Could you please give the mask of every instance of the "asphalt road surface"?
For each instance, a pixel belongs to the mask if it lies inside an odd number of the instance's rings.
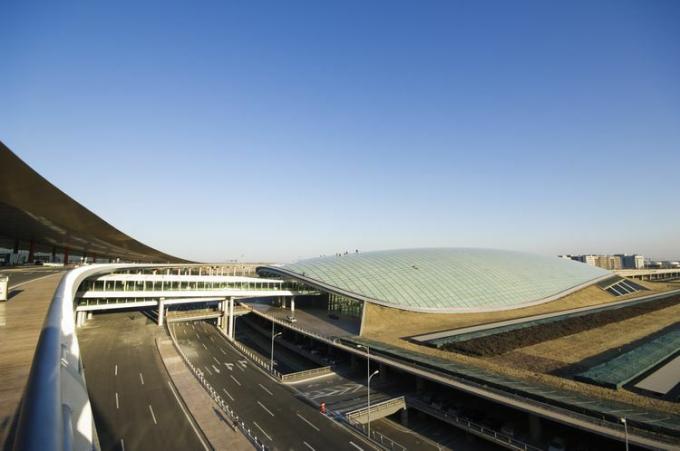
[[[222,399],[232,407],[246,424],[270,450],[305,450],[309,451],[344,450],[358,451],[376,449],[359,435],[352,433],[320,413],[318,409],[299,399],[291,389],[273,380],[264,374],[230,345],[225,337],[213,326],[201,321],[173,323],[172,327],[179,344],[186,356],[194,365],[203,370],[210,384],[221,393]]]
[[[181,405],[158,354],[154,338],[164,331],[140,312],[119,312],[97,315],[78,331],[78,338],[82,352],[87,384],[100,443],[102,450],[201,450],[206,449]]]

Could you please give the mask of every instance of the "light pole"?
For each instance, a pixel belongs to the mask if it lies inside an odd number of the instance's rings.
[[[623,423],[624,427],[625,439],[625,450],[628,451],[629,451],[629,445],[628,436],[627,423],[626,418],[620,418],[620,422]]]
[[[369,347],[365,345],[357,344],[356,347],[365,349],[367,354],[367,380],[370,376],[370,349]]]
[[[373,377],[379,373],[379,370],[375,370],[368,378],[368,393],[367,400],[368,410],[367,415],[368,413],[367,426],[367,434],[369,439],[371,438],[370,431],[370,411],[371,407],[370,400],[370,382]]]
[[[280,332],[274,334],[274,324],[272,321],[272,329],[271,348],[270,369],[270,370],[273,374],[274,368],[273,369],[274,361],[274,342],[275,338],[283,334]]]

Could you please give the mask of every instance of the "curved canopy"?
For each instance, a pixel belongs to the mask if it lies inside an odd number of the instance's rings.
[[[305,281],[331,291],[384,305],[407,310],[441,312],[487,311],[509,309],[550,301],[612,275],[609,271],[574,261],[519,252],[484,249],[460,248],[433,248],[383,251],[315,258],[277,267],[262,267],[257,272],[282,275]]]
[[[142,262],[185,262],[185,260],[163,253],[143,244],[120,231],[80,204],[53,185],[25,163],[0,142],[0,224],[0,237],[7,239],[34,242],[37,246],[67,248],[72,252],[85,252],[103,257],[113,257]]]

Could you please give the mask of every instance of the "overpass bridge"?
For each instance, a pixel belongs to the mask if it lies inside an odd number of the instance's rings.
[[[91,312],[135,308],[156,308],[158,325],[163,326],[168,310],[174,306],[198,304],[208,305],[215,310],[211,313],[204,313],[202,317],[218,318],[218,326],[222,328],[230,339],[234,339],[234,317],[244,312],[234,307],[237,299],[276,298],[284,304],[286,299],[290,299],[290,309],[294,312],[296,296],[318,293],[296,284],[280,280],[206,273],[195,274],[182,268],[147,268],[134,271],[117,272],[95,276],[83,281],[75,295],[76,326],[82,326]]]

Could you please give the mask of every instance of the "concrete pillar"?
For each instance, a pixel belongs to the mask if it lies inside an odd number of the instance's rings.
[[[66,247],[64,249],[64,263],[65,265],[68,264],[69,256],[69,249],[70,248]]]
[[[32,263],[34,262],[35,244],[34,240],[32,239],[31,238],[29,245],[28,263]]]
[[[416,391],[418,394],[422,394],[424,390],[425,380],[419,377],[416,377]]]
[[[291,299],[291,316],[294,316],[295,314],[295,296],[292,296]]]
[[[286,298],[284,297],[282,297],[282,308],[285,309],[286,307]]]
[[[159,302],[158,311],[158,326],[163,326],[164,317],[165,313],[165,307],[164,303],[161,299]]]
[[[229,308],[228,317],[228,336],[233,342],[235,333],[234,328],[234,301],[232,296],[228,300],[228,310]]]
[[[93,313],[91,312],[87,312],[87,316],[86,318],[87,320],[91,320],[93,317]]]
[[[52,247],[51,258],[51,262],[56,262],[56,247],[54,246]]]
[[[403,409],[401,412],[400,417],[400,421],[402,426],[408,427],[408,409]]]
[[[542,428],[541,419],[537,416],[529,413],[529,431],[531,439],[535,442],[540,442],[542,435]]]

